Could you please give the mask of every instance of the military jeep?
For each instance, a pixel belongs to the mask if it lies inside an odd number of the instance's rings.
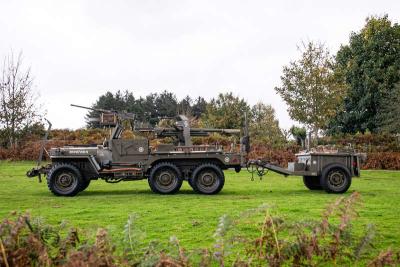
[[[27,172],[27,177],[32,177],[45,175],[49,191],[58,196],[73,196],[86,189],[92,180],[102,179],[109,183],[147,179],[150,187],[153,192],[161,194],[172,194],[178,192],[183,182],[187,181],[194,191],[201,194],[215,194],[221,191],[224,185],[225,179],[223,170],[232,169],[238,172],[246,165],[246,155],[249,150],[249,138],[246,130],[245,136],[241,138],[239,151],[225,151],[221,145],[192,145],[191,136],[207,136],[214,131],[222,134],[239,135],[241,131],[237,129],[215,129],[191,128],[187,117],[180,115],[176,117],[173,127],[157,128],[145,128],[133,127],[135,132],[153,132],[157,138],[171,137],[175,142],[168,144],[161,144],[155,147],[151,147],[147,138],[124,139],[120,138],[124,129],[120,120],[129,119],[134,120],[134,114],[124,113],[110,110],[96,109],[73,105],[79,107],[99,111],[102,119],[109,118],[110,114],[115,116],[115,125],[109,139],[98,145],[69,145],[61,147],[51,148],[48,153],[51,163],[46,166],[39,166],[44,148],[43,145],[37,167]]]

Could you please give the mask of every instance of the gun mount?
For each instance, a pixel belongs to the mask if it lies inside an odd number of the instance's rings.
[[[176,115],[176,121],[173,127],[169,127],[162,128],[164,127],[146,128],[135,128],[136,131],[141,132],[154,132],[157,138],[174,137],[178,139],[178,145],[183,146],[192,146],[191,137],[206,137],[210,135],[210,133],[218,133],[231,135],[234,134],[240,134],[240,129],[223,129],[201,128],[191,128],[190,126],[189,119],[184,115]]]

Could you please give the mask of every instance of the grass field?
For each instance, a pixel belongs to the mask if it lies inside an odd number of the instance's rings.
[[[226,214],[234,217],[249,209],[265,204],[271,205],[273,214],[278,215],[289,221],[318,219],[326,205],[341,196],[306,190],[299,177],[284,177],[270,173],[261,180],[251,181],[247,172],[243,171],[239,174],[230,171],[226,172],[226,183],[222,192],[214,196],[195,195],[186,182],[178,194],[165,196],[152,193],[147,185],[147,181],[123,182],[116,184],[108,184],[102,181],[93,181],[87,190],[72,198],[56,197],[49,192],[45,183],[39,184],[36,179],[25,178],[25,172],[34,165],[29,162],[0,162],[0,218],[5,218],[12,211],[29,212],[34,216],[40,216],[50,223],[58,223],[65,219],[72,225],[86,231],[92,236],[98,227],[106,227],[116,240],[121,239],[123,228],[129,214],[135,213],[139,215],[138,226],[146,232],[148,240],[167,241],[171,235],[177,236],[183,247],[190,248],[209,247],[213,241],[213,235],[220,216]],[[362,205],[359,209],[359,217],[354,223],[356,231],[362,231],[369,222],[375,224],[378,233],[376,240],[377,250],[389,247],[400,248],[400,172],[390,171],[363,171],[361,178],[354,179],[351,188],[345,195],[357,191],[361,193]],[[254,236],[258,235],[257,223],[261,222],[262,214],[253,218],[243,219],[235,230],[240,234]]]

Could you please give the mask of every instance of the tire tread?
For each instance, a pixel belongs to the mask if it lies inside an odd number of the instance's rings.
[[[49,172],[48,173],[46,179],[48,188],[54,195],[59,196],[74,196],[79,193],[82,186],[82,181],[83,179],[81,173],[77,167],[72,164],[68,163],[58,163],[54,165],[53,165]],[[55,174],[62,169],[69,169],[73,171],[77,177],[78,179],[78,185],[75,190],[74,189],[71,193],[65,194],[61,194],[58,192],[53,188],[53,184],[51,180],[53,175]]]
[[[348,190],[351,185],[352,180],[351,175],[347,168],[344,166],[340,164],[335,164],[335,163],[327,166],[323,169],[322,174],[320,179],[320,183],[322,187],[327,193],[331,193],[338,194],[344,193]],[[345,174],[348,181],[347,185],[341,190],[336,190],[336,191],[329,187],[327,177],[330,171],[334,170],[335,169],[341,169]]]
[[[161,162],[152,167],[148,180],[148,183],[150,188],[154,193],[163,194],[173,194],[179,191],[182,185],[182,176],[181,172],[176,165],[170,162]],[[163,167],[167,167],[172,169],[177,173],[179,181],[177,186],[170,192],[167,193],[159,191],[152,180],[152,178],[157,171],[158,170],[161,168],[165,168]]]
[[[225,177],[223,172],[221,168],[215,164],[211,163],[204,163],[200,165],[196,167],[196,168],[193,172],[191,177],[190,178],[191,180],[189,184],[190,184],[195,192],[201,194],[206,194],[210,195],[219,193],[222,189],[224,185],[225,181]],[[197,185],[195,180],[198,173],[202,171],[204,169],[208,169],[206,168],[210,168],[217,172],[221,180],[220,183],[219,187],[214,191],[210,193],[202,192],[198,189]]]

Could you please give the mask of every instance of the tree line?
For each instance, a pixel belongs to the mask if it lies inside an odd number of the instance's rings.
[[[288,111],[291,118],[303,124],[316,135],[321,132],[327,135],[347,133],[353,134],[358,132],[389,133],[400,133],[400,127],[400,69],[400,25],[391,22],[387,15],[380,17],[369,17],[361,30],[351,33],[348,44],[342,45],[336,54],[332,56],[325,44],[318,42],[309,42],[301,45],[299,58],[284,66],[281,78],[281,85],[274,89],[279,93],[288,106]]]

